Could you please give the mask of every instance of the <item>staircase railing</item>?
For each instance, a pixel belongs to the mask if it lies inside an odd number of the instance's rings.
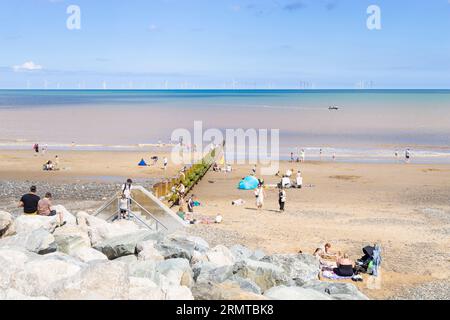
[[[168,228],[158,219],[151,213],[134,199],[132,198],[131,197],[131,201],[147,214],[150,218],[156,222],[156,231],[160,230],[159,229],[159,226],[163,227],[167,232],[168,230]],[[145,222],[134,214],[132,213],[134,218],[137,218],[139,221],[147,226],[149,225],[145,223]]]
[[[153,220],[155,221],[155,226],[157,232],[161,227],[167,231],[169,229],[158,219],[150,212],[140,204],[134,199],[130,198],[131,202],[138,206],[142,210]],[[92,215],[97,216],[104,211],[111,205],[112,205],[114,201],[119,201],[119,193],[117,193]],[[149,224],[139,217],[133,212],[128,208],[128,214],[139,223],[151,230],[153,230],[153,227],[149,225]],[[105,220],[107,221],[111,221],[115,218],[121,218],[119,205],[118,203],[117,208],[114,212],[110,217]]]

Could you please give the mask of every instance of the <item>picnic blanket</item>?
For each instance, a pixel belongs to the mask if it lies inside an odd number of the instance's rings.
[[[352,279],[353,276],[340,276],[338,275],[334,272],[330,270],[326,270],[322,272],[322,276],[325,278],[333,280],[345,280]]]

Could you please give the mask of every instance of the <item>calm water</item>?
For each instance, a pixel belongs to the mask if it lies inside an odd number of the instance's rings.
[[[285,156],[296,148],[306,148],[311,157],[318,156],[318,148],[324,148],[328,154],[338,152],[342,158],[346,156],[375,159],[392,157],[393,150],[412,147],[418,157],[427,157],[431,159],[441,159],[448,156],[450,143],[450,90],[310,90],[306,91],[288,90],[160,90],[138,91],[80,90],[68,91],[2,90],[0,94],[0,147],[16,147],[36,142],[47,143],[57,148],[63,148],[72,142],[90,148],[129,148],[134,145],[169,141],[172,131],[177,128],[192,129],[194,120],[202,120],[204,128],[280,129],[282,151]],[[329,111],[328,106],[340,106],[339,111]]]

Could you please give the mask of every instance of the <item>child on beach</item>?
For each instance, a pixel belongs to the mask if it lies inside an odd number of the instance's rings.
[[[119,201],[119,207],[121,218],[129,218],[128,212],[129,208],[129,202],[125,194],[122,194],[122,195]]]
[[[284,212],[285,208],[286,198],[286,192],[283,187],[280,187],[279,192],[279,202],[280,212]]]

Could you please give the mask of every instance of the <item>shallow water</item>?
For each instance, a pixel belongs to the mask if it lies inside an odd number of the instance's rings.
[[[307,90],[143,90],[139,91],[81,90],[66,91],[22,90],[0,90],[0,148],[29,148],[34,142],[47,143],[55,148],[70,148],[72,141],[82,149],[139,150],[138,144],[145,144],[170,141],[173,130],[181,127],[192,131],[194,120],[202,121],[204,131],[208,128],[229,129],[280,129],[280,150],[284,159],[301,148],[306,148],[311,159],[318,159],[318,149],[323,148],[329,158],[335,151],[338,161],[350,158],[356,161],[397,161],[392,155],[397,148],[402,156],[406,147],[413,147],[416,159],[434,162],[447,162],[450,137],[450,90]],[[329,111],[328,106],[340,106],[338,111]]]

